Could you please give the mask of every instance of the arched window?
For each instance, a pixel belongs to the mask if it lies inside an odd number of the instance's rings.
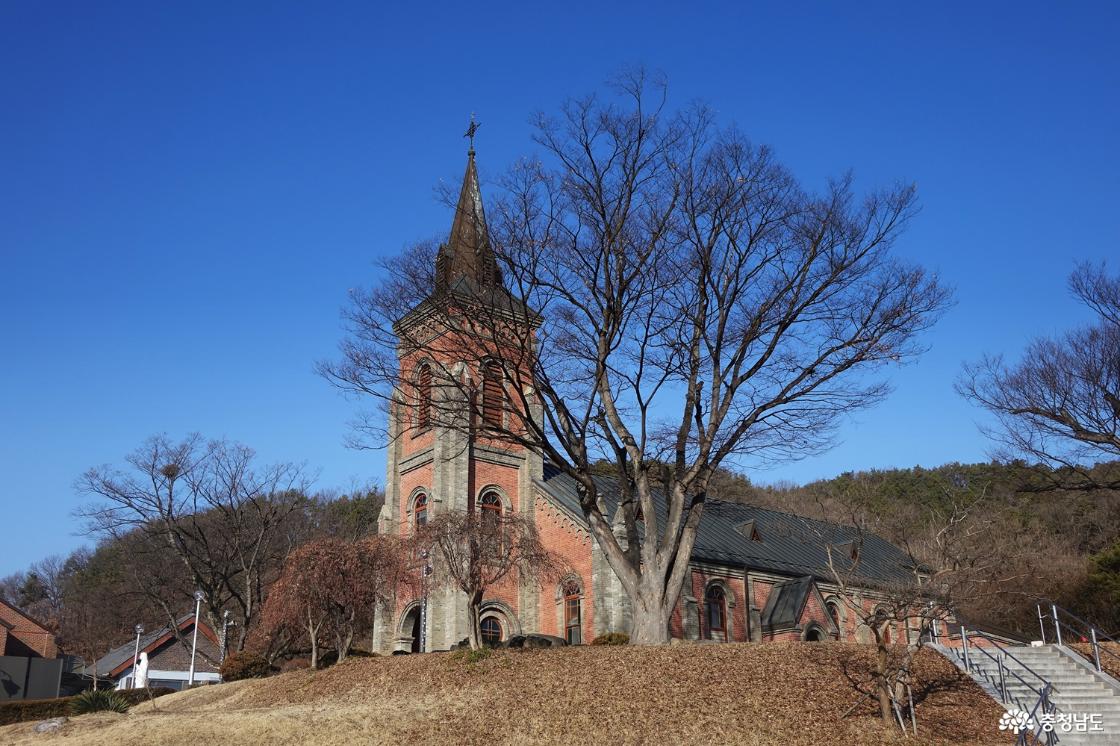
[[[824,632],[817,626],[813,624],[806,632],[804,640],[808,642],[818,642],[824,640]]]
[[[565,638],[569,645],[582,644],[581,609],[581,599],[582,595],[580,585],[574,579],[564,584],[564,620]]]
[[[488,491],[481,496],[479,504],[481,518],[483,521],[490,520],[500,520],[502,512],[502,502],[500,496],[496,493],[492,491]]]
[[[839,607],[835,602],[830,601],[826,604],[826,608],[830,617],[835,625],[837,631],[838,637],[843,637],[843,628],[841,622],[841,617]]]
[[[421,493],[414,499],[413,513],[414,523],[417,528],[426,525],[428,516],[427,511],[427,494]]]
[[[430,427],[431,421],[432,393],[432,373],[430,365],[424,364],[420,367],[417,377],[417,427],[422,429]]]
[[[705,602],[707,610],[708,628],[708,639],[720,639],[727,641],[728,637],[727,622],[727,610],[725,593],[719,585],[712,584],[708,589],[705,596]]]
[[[500,623],[497,618],[490,616],[482,619],[480,623],[480,628],[482,641],[485,645],[494,646],[501,642],[502,638],[502,628]]]
[[[500,364],[491,361],[483,364],[482,418],[484,426],[501,427],[504,405],[503,373]]]

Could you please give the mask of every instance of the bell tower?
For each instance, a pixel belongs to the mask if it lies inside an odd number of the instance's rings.
[[[379,518],[379,532],[406,535],[445,511],[473,511],[483,504],[492,509],[532,514],[533,480],[543,477],[541,457],[516,439],[502,436],[519,430],[532,389],[530,385],[536,317],[506,290],[488,232],[472,142],[448,240],[438,248],[431,292],[394,326],[398,339],[399,380],[389,412],[386,499]],[[375,646],[386,652],[396,649],[419,650],[417,637],[423,637],[427,651],[445,649],[467,636],[466,601],[462,593],[446,587],[433,587],[425,599],[400,599],[395,620],[375,634]],[[508,635],[537,629],[533,588],[507,587],[492,602]]]

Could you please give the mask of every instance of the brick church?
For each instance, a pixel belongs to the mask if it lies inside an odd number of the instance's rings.
[[[533,520],[543,542],[571,568],[567,576],[543,586],[534,579],[501,584],[483,604],[481,618],[482,639],[495,643],[517,634],[538,633],[562,637],[572,644],[588,643],[598,635],[629,630],[628,602],[621,585],[590,532],[579,505],[575,481],[526,448],[486,439],[484,428],[450,426],[430,413],[434,371],[454,369],[478,382],[484,401],[480,410],[465,408],[462,417],[489,417],[486,401],[509,385],[499,370],[456,360],[435,360],[403,349],[400,355],[401,389],[416,392],[416,396],[397,396],[390,410],[386,497],[379,520],[379,532],[406,535],[442,511],[499,511],[522,514]],[[799,516],[736,503],[707,501],[691,560],[691,569],[669,626],[673,639],[725,641],[870,640],[871,636],[835,593],[820,536],[842,534],[847,529]],[[438,298],[504,299],[507,304],[519,305],[505,289],[489,240],[472,146],[449,238],[438,250],[432,294],[396,325],[424,324],[424,316],[439,312]],[[374,631],[374,647],[380,652],[445,650],[469,635],[465,598],[460,591],[436,584],[422,598],[400,599],[394,618],[379,621]],[[860,571],[872,587],[908,577],[907,555],[884,539],[864,535]],[[896,628],[887,630],[892,641],[909,640],[914,630]],[[869,589],[860,603],[870,611],[881,597]],[[599,492],[611,500],[612,480],[602,479]]]

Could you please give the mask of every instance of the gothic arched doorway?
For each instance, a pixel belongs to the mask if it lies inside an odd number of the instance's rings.
[[[417,653],[422,652],[421,647],[421,617],[419,605],[414,605],[404,616],[401,623],[401,628],[402,636],[406,638],[411,637],[410,650],[411,653]]]

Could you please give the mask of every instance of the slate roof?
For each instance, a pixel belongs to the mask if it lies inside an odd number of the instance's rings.
[[[112,650],[97,660],[96,671],[98,676],[108,676],[113,671],[125,663],[131,665],[136,648],[136,640],[134,636],[130,641]],[[162,639],[172,635],[172,628],[164,627],[144,634],[140,638],[140,645],[139,650],[151,653],[151,648]],[[183,625],[193,621],[194,616],[192,612],[177,619],[177,625],[181,630]],[[86,675],[93,675],[94,667],[86,666],[81,672]],[[204,623],[199,626],[200,630],[204,629]]]
[[[835,580],[827,565],[826,545],[832,544],[834,558],[838,555],[836,547],[859,538],[855,528],[739,503],[709,500],[705,506],[692,556],[693,560],[734,567],[770,572],[795,578],[810,577],[828,582]],[[864,533],[858,570],[851,575],[870,585],[888,586],[912,581],[909,556],[904,552],[876,534]],[[544,479],[536,482],[541,489],[576,516],[582,518],[574,479],[550,465],[545,465]],[[608,510],[613,513],[618,492],[615,479],[596,476],[596,483],[607,504]],[[658,492],[654,496],[658,514],[664,519],[666,509],[664,496]],[[743,528],[751,523],[760,540],[755,542]]]

